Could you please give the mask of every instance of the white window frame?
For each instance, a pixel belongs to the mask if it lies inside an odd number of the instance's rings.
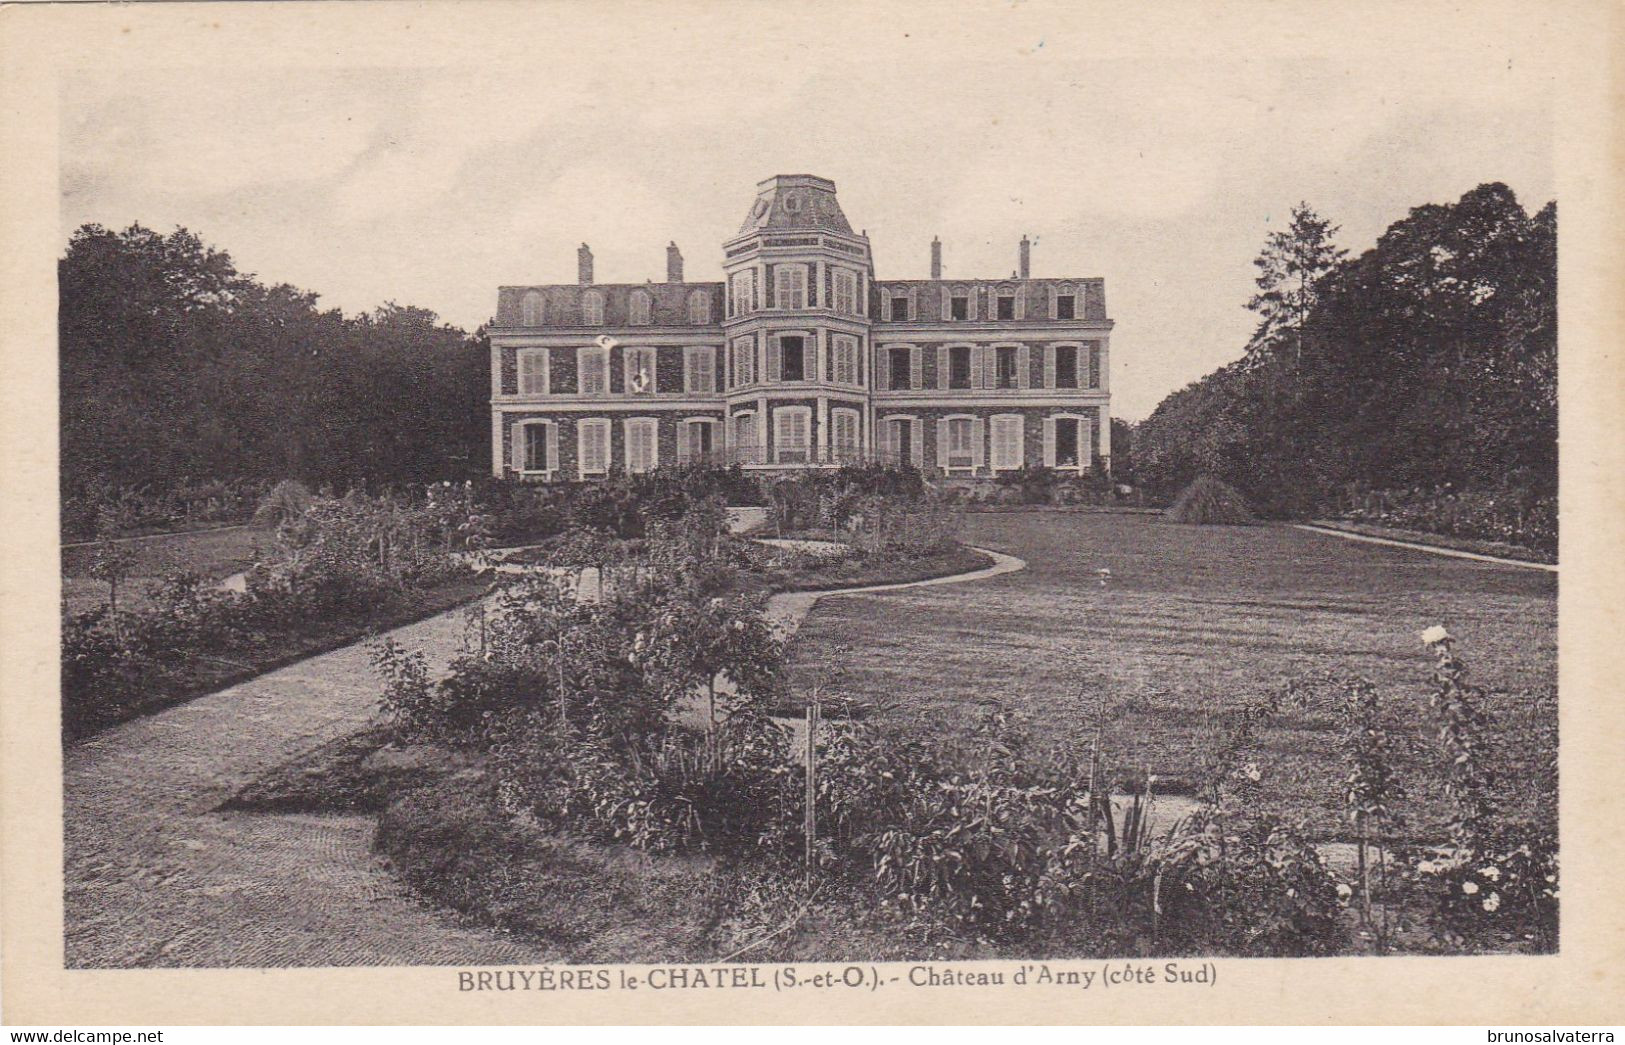
[[[1017,470],[1024,466],[1025,458],[1025,417],[1020,414],[998,414],[990,417],[988,427],[990,448],[988,456],[991,472]],[[1000,425],[1013,423],[1015,428],[1015,438],[1013,444],[1004,447],[1013,453],[1013,458],[1000,456],[1001,445],[999,435]]]
[[[724,437],[730,450],[735,452],[734,460],[739,461],[750,456],[749,454],[737,454],[738,451],[748,448],[753,451],[760,447],[757,411],[753,409],[737,411],[728,417]],[[737,435],[741,420],[748,420],[750,429],[748,440],[740,440]]]
[[[716,380],[715,347],[707,345],[691,345],[684,347],[684,388],[686,393],[693,394],[711,395],[717,393]],[[705,363],[703,370],[707,380],[704,388],[695,387],[693,379],[697,359],[703,356]]]
[[[774,267],[774,308],[781,310],[797,310],[806,309],[808,278],[808,265],[804,263],[780,263]]]
[[[852,270],[837,267],[833,269],[833,290],[832,294],[834,311],[843,314],[857,314],[857,276]]]
[[[630,294],[628,321],[629,325],[648,325],[652,324],[653,304],[652,297],[648,291],[639,289],[634,291]]]
[[[556,445],[556,422],[545,419],[527,419],[513,424],[511,438],[524,441],[524,450],[518,455],[521,461],[528,462],[532,436],[532,432],[539,433],[545,449],[551,441]],[[526,467],[516,468],[516,474],[522,478],[542,477],[545,481],[551,481],[558,469],[557,454],[549,455],[547,468],[538,470]]]
[[[721,423],[717,417],[696,416],[682,419],[678,424],[677,463],[692,463],[696,460],[694,448],[690,445],[695,436],[694,428],[698,426],[711,426],[711,447],[710,452],[714,457],[721,448],[722,443],[719,437],[719,427]]]
[[[578,420],[576,425],[577,445],[577,472],[582,479],[607,475],[610,467],[612,454],[611,423],[608,418],[584,418]],[[588,469],[587,464],[588,460],[587,447],[589,431],[598,433],[602,440],[601,469]]]
[[[653,417],[631,417],[623,420],[623,454],[625,461],[625,471],[629,474],[642,474],[653,471],[659,467],[659,428],[658,419]],[[645,467],[639,467],[633,457],[633,430],[648,431],[649,459]]]
[[[790,406],[775,406],[772,410],[774,429],[774,440],[773,455],[775,463],[810,463],[812,451],[812,407],[804,405],[792,405]],[[799,452],[799,459],[785,459],[786,445],[784,438],[786,422],[800,416],[805,440],[791,452]]]
[[[545,347],[527,347],[518,349],[515,356],[516,376],[516,392],[520,395],[547,395],[550,390],[550,350]],[[534,386],[526,388],[527,369],[526,360],[539,360],[539,375],[537,366],[534,362],[528,369],[528,374],[533,380],[539,376],[539,388]]]
[[[757,383],[757,350],[755,335],[746,335],[733,339],[733,350],[734,376],[733,387],[746,387]]]
[[[623,385],[625,394],[631,396],[655,395],[658,390],[658,349],[650,346],[625,346],[623,350]],[[640,392],[634,390],[633,380],[638,368],[634,365],[635,359],[646,358],[648,362],[649,385]]]
[[[605,299],[602,291],[590,290],[583,293],[581,300],[582,325],[591,326],[603,326],[605,321]]]
[[[1089,469],[1094,453],[1092,438],[1091,418],[1086,414],[1071,412],[1057,412],[1049,415],[1046,421],[1050,428],[1047,466],[1055,470],[1086,474]],[[1076,421],[1078,425],[1078,435],[1079,461],[1073,465],[1061,465],[1058,460],[1056,422],[1064,420]]]
[[[710,321],[711,300],[708,291],[696,289],[688,294],[686,306],[688,321],[691,325],[708,325]]]
[[[941,416],[937,423],[945,426],[947,437],[941,442],[947,451],[947,457],[937,464],[946,474],[951,475],[961,474],[970,475],[974,474],[976,457],[974,444],[975,432],[975,416],[967,414]],[[949,464],[957,456],[953,447],[955,433],[963,423],[964,441],[963,450],[957,455],[965,458],[965,464]]]
[[[834,407],[829,411],[830,423],[830,445],[836,460],[842,461],[853,460],[857,458],[861,449],[861,414],[857,409],[846,407]],[[843,421],[850,424],[850,439],[842,440]]]
[[[545,301],[543,296],[539,291],[529,290],[523,295],[521,301],[521,325],[527,327],[543,326],[545,319]]]
[[[855,336],[838,334],[832,335],[830,348],[833,358],[833,375],[835,383],[856,387],[859,383],[859,349],[858,340]]]
[[[610,392],[610,349],[597,345],[586,345],[577,347],[577,394],[593,396],[607,396]],[[594,392],[587,391],[583,377],[590,369],[597,369],[602,378],[602,389]]]
[[[1046,377],[1049,387],[1077,391],[1088,390],[1088,352],[1083,342],[1071,340],[1049,342],[1046,351]],[[1073,385],[1060,385],[1059,352],[1062,348],[1073,348],[1075,362],[1074,373],[1075,381]]]

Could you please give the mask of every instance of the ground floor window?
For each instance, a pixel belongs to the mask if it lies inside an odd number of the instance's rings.
[[[527,475],[547,475],[556,465],[556,427],[550,422],[540,421],[518,423],[513,430],[513,466],[516,472]]]
[[[747,412],[736,415],[733,422],[734,428],[733,444],[736,449],[742,451],[742,459],[758,446],[755,424],[755,417],[754,413]]]
[[[609,460],[609,421],[605,419],[589,419],[578,422],[577,428],[578,450],[578,468],[581,476],[602,475],[607,472]]]
[[[652,418],[635,418],[625,421],[625,451],[627,471],[634,474],[651,471],[658,465],[658,434],[657,421]]]
[[[1084,419],[1070,416],[1061,416],[1050,419],[1049,451],[1046,455],[1054,468],[1062,469],[1083,470],[1088,464],[1090,435]]]
[[[775,461],[779,463],[799,463],[807,461],[810,442],[810,407],[779,407],[774,411],[775,423]]]
[[[858,430],[858,412],[848,409],[833,409],[831,413],[832,444],[838,460],[851,460],[856,458],[859,449]]]
[[[680,462],[696,462],[708,460],[713,454],[716,445],[715,424],[709,420],[690,420],[681,427],[679,442]]]
[[[1005,470],[1021,468],[1024,462],[1024,421],[1020,415],[1000,415],[991,419],[991,447],[992,467],[996,470]]]
[[[911,464],[916,462],[915,419],[910,417],[892,417],[883,422],[883,430],[885,438],[885,448],[890,464]]]

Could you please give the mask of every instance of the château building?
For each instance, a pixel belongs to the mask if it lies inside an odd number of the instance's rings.
[[[910,463],[936,476],[975,478],[1028,466],[1080,472],[1109,466],[1109,321],[1101,278],[1031,278],[1029,239],[1020,240],[1018,267],[1009,278],[943,278],[941,242],[932,242],[930,280],[877,280],[867,234],[853,231],[827,178],[783,174],[762,182],[737,235],[723,244],[721,282],[685,282],[682,254],[668,245],[665,283],[596,284],[588,245],[578,251],[578,284],[501,287],[492,337],[492,474],[565,481],[703,460],[766,469],[819,467],[871,460]]]

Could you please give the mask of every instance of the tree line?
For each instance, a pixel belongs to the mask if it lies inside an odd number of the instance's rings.
[[[422,481],[480,475],[488,450],[489,351],[484,329],[471,333],[439,322],[435,312],[391,303],[355,317],[320,307],[318,295],[284,284],[268,285],[236,269],[230,256],[181,227],[166,235],[136,224],[118,233],[92,223],[76,230],[59,265],[59,327],[61,479],[64,496],[84,496],[98,487],[168,487],[189,479],[293,479],[342,487],[356,481]]]
[[[1507,186],[1493,182],[1474,189],[1453,204],[1420,206],[1385,231],[1373,248],[1351,259],[1332,242],[1338,229],[1306,204],[1294,208],[1289,228],[1271,235],[1257,261],[1259,291],[1247,305],[1261,317],[1243,358],[1170,395],[1130,435],[1134,480],[1167,497],[1200,474],[1219,477],[1244,493],[1256,509],[1279,516],[1322,512],[1367,491],[1499,491],[1530,500],[1553,498],[1557,484],[1556,205],[1528,215]]]

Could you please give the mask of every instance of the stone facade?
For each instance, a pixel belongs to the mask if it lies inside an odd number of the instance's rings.
[[[657,466],[672,464],[706,445],[711,460],[754,468],[818,467],[866,459],[899,460],[900,444],[886,417],[911,417],[905,458],[934,474],[986,478],[995,474],[994,417],[1021,417],[1020,465],[1070,470],[1109,469],[1109,320],[1100,278],[1030,278],[1025,245],[1016,274],[1007,279],[875,280],[867,236],[852,231],[828,180],[809,175],[781,175],[763,182],[738,235],[724,243],[722,282],[682,282],[682,260],[674,244],[667,248],[667,283],[595,284],[590,248],[578,251],[579,284],[500,288],[492,344],[492,474],[551,480],[583,478],[577,436],[582,421],[609,419],[611,468],[647,466],[649,453],[628,454],[626,419],[654,419]],[[528,456],[516,455],[516,433],[532,422],[547,422]],[[607,376],[583,392],[581,362],[603,367],[607,352]],[[704,444],[690,426],[700,418],[717,420]],[[960,447],[951,461],[940,460],[950,432]],[[941,270],[941,244],[932,244],[932,275]],[[950,429],[945,422],[957,416],[971,423]],[[1077,460],[1057,450],[1060,446],[1079,448]],[[653,368],[627,363],[652,358]]]

